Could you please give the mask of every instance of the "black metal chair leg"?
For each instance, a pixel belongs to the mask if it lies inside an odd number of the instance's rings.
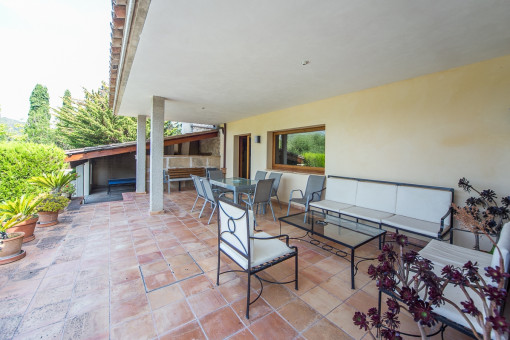
[[[250,299],[250,293],[251,279],[251,275],[252,274],[248,273],[247,297],[247,305],[246,314],[246,318],[249,319],[249,315]]]
[[[295,262],[295,290],[298,290],[298,255],[296,251]]]
[[[220,270],[220,251],[218,251],[218,259],[217,274],[217,286],[219,286],[219,282]]]

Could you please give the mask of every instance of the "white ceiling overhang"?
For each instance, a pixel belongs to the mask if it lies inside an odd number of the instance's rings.
[[[226,122],[314,101],[497,57],[510,54],[510,0],[448,0],[439,1],[421,0],[366,0],[217,0],[152,0],[130,70],[124,75],[126,82],[122,98],[117,98],[116,111],[122,115],[150,115],[153,96],[165,97],[165,120],[213,124]]]

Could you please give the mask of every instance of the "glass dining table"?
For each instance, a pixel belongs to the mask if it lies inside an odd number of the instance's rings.
[[[234,195],[234,202],[238,204],[238,194],[241,192],[247,192],[254,191],[258,180],[247,179],[245,178],[233,177],[231,178],[227,178],[219,180],[220,179],[214,179],[216,180],[211,179],[210,182],[213,186],[214,185],[233,191]]]

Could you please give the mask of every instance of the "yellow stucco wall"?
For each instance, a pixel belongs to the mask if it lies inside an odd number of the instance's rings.
[[[267,154],[268,131],[326,124],[326,174],[452,187],[456,188],[456,201],[462,203],[467,196],[457,189],[457,182],[460,177],[467,177],[477,188],[493,188],[500,195],[510,193],[510,55],[499,58],[360,91],[228,123],[227,135],[227,175],[232,176],[234,166],[233,147],[234,135],[249,133],[262,136],[262,143],[252,145],[252,172],[270,167]],[[287,202],[290,189],[304,188],[307,176],[285,172],[279,194],[280,198]]]

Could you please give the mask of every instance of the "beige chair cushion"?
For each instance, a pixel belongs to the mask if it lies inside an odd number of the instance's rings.
[[[234,206],[223,202],[219,201],[218,212],[220,216],[220,225],[221,237],[235,248],[237,249],[243,254],[247,256],[248,252],[248,242],[250,243],[250,247],[253,248],[253,240],[249,241],[249,237],[254,235],[254,219],[252,210],[248,210],[248,219],[249,227],[246,226],[246,216],[243,216],[246,210]],[[228,231],[229,217],[230,215],[235,221],[235,236]],[[230,228],[233,228],[233,220],[230,223]],[[237,255],[242,257],[241,255],[237,254]]]
[[[294,251],[294,250],[290,248],[283,242],[278,239],[260,240],[256,238],[253,242],[254,246],[252,249],[252,262],[251,264],[252,268]],[[248,263],[247,259],[243,257],[226,244],[221,242],[220,248],[226,253],[240,266],[244,269],[248,269]],[[264,238],[270,237],[272,236],[264,232],[255,233],[255,237]]]

